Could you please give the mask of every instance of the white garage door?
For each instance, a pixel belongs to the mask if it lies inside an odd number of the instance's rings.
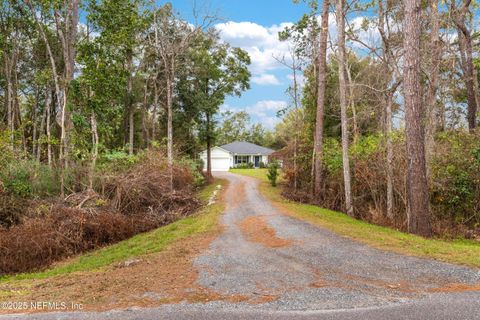
[[[212,171],[228,171],[230,167],[230,158],[214,158],[212,157],[211,161]]]

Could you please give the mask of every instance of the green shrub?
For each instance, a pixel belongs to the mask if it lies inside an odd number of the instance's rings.
[[[9,131],[7,130],[0,130],[0,168],[4,168],[6,166],[14,160],[14,155],[10,146],[9,137]]]
[[[266,168],[266,164],[263,162],[259,162],[259,168]]]
[[[324,142],[323,155],[323,164],[325,168],[328,172],[333,173],[341,172],[342,166],[342,154],[340,142],[336,139],[332,138],[326,138]]]
[[[188,157],[184,157],[177,162],[182,166],[189,168],[189,170],[193,177],[193,183],[195,187],[199,187],[205,184],[205,178],[202,173],[203,169],[203,162],[201,159],[195,160]]]
[[[248,163],[243,163],[237,164],[236,169],[250,169],[254,168],[254,164],[250,162]]]
[[[122,150],[114,150],[101,154],[98,160],[97,167],[100,171],[105,172],[122,172],[128,169],[140,161],[143,157],[143,153],[133,154],[135,155],[130,155],[126,152]]]
[[[480,143],[478,135],[462,132],[448,132],[437,137],[436,150],[431,162],[431,194],[432,206],[435,216],[439,218],[448,219],[455,223],[466,223],[471,224],[480,223],[480,219],[478,215],[480,191]]]
[[[361,136],[356,143],[353,143],[350,145],[349,152],[351,156],[356,159],[366,159],[375,153],[379,151],[381,143],[381,136],[375,135],[371,135],[367,136]]]
[[[56,174],[55,170],[44,164],[41,164],[33,160],[18,160],[10,163],[0,170],[0,178],[3,182],[4,189],[8,193],[22,197],[42,197],[55,195],[60,192],[58,175]],[[66,181],[68,186],[70,180],[67,173]]]
[[[22,197],[28,197],[32,195],[32,189],[30,181],[30,173],[27,167],[23,165],[23,162],[14,162],[9,164],[2,169],[1,176],[1,180],[3,181],[3,185],[6,192],[12,194]]]
[[[40,164],[35,161],[29,161],[33,169],[34,167],[34,175],[31,181],[33,193],[34,196],[38,197],[42,197],[56,195],[60,193],[59,175],[56,170],[44,164]],[[73,180],[69,172],[65,172],[65,182],[67,187],[72,184]]]
[[[279,164],[277,160],[273,160],[268,166],[268,168],[267,177],[271,184],[271,185],[275,187],[277,184],[277,179],[279,174],[278,170],[279,168]]]

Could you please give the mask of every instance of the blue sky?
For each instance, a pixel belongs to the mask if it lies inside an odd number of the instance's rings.
[[[252,74],[251,89],[243,94],[240,98],[228,97],[221,109],[237,111],[244,110],[250,114],[253,122],[260,122],[266,127],[271,129],[279,120],[276,116],[277,111],[287,106],[288,100],[285,91],[291,82],[289,70],[279,64],[274,58],[286,55],[288,51],[288,44],[279,42],[276,34],[288,24],[296,22],[308,9],[305,4],[295,4],[290,0],[196,0],[197,8],[217,13],[222,19],[218,22],[217,27],[222,38],[233,45],[245,49],[250,55],[252,62],[250,69]],[[173,0],[171,2],[176,10],[187,20],[193,21],[194,0]]]

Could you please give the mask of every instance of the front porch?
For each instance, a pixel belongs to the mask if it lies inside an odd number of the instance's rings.
[[[233,168],[236,168],[240,166],[248,166],[250,163],[252,168],[259,168],[264,167],[267,161],[267,157],[265,156],[260,155],[242,154],[235,154],[233,158]]]

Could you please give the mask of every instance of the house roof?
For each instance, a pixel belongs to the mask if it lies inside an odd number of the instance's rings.
[[[252,154],[269,155],[274,152],[274,150],[267,148],[251,143],[243,141],[236,141],[231,143],[220,146],[220,148],[224,149],[230,152],[238,154]]]

